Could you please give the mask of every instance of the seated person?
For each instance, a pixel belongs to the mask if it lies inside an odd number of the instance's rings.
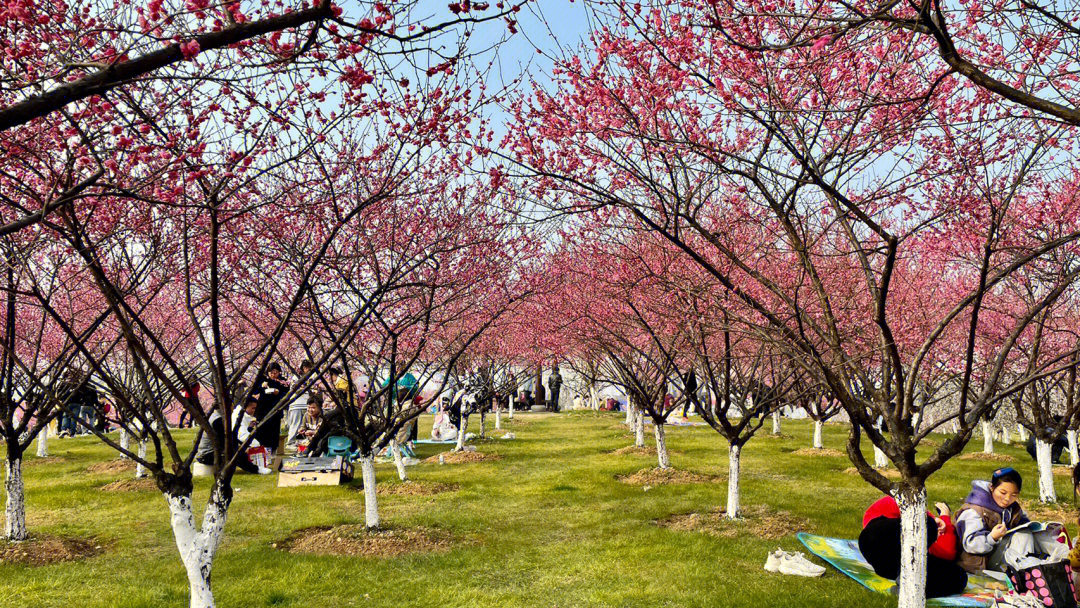
[[[259,399],[253,396],[248,401],[244,408],[237,408],[234,412],[232,424],[233,428],[236,433],[239,444],[243,444],[254,433],[257,422],[255,415]],[[261,447],[257,439],[253,439],[248,447],[250,448]]]
[[[893,497],[884,496],[869,507],[863,518],[863,528],[858,540],[859,549],[877,575],[896,581],[900,573],[901,526],[900,511]],[[926,518],[928,550],[926,592],[927,597],[940,597],[962,593],[967,584],[967,574],[955,561],[957,554],[957,539],[951,520],[948,506],[943,503],[936,503],[940,516],[936,516],[928,512]]]
[[[347,430],[346,411],[355,416],[354,411],[347,406],[340,406],[333,409],[323,411],[322,421],[318,428],[308,441],[308,446],[304,453],[304,457],[319,457],[325,455],[328,447],[328,439],[333,436],[349,436]]]
[[[223,419],[215,402],[209,418],[213,434],[213,439],[210,433],[203,432],[196,450],[196,456],[195,461],[203,465],[214,466],[214,460],[215,444],[219,451],[224,452],[224,444],[225,432]],[[248,473],[261,474],[268,474],[272,472],[270,468],[256,466],[245,454],[237,459],[237,468]],[[251,400],[248,405],[253,410],[257,400]],[[223,453],[223,458],[228,459],[228,455]]]
[[[322,398],[320,394],[316,393],[308,403],[306,412],[297,433],[297,443],[306,449],[309,445],[311,440],[317,433],[324,420],[322,405]]]
[[[440,407],[439,411],[436,413],[431,433],[432,440],[437,441],[451,441],[457,439],[457,428],[453,423],[449,414],[444,407]],[[446,404],[449,400],[445,397],[442,403]]]
[[[961,544],[959,563],[968,572],[976,573],[986,570],[1007,572],[1009,568],[1020,570],[1037,565],[1062,561],[1068,554],[1068,546],[1053,541],[1042,543],[1031,530],[1022,530],[1009,534],[1010,530],[1031,521],[1017,501],[1022,487],[1022,477],[1012,467],[995,470],[990,480],[976,480],[972,482],[972,489],[957,515],[957,529]]]

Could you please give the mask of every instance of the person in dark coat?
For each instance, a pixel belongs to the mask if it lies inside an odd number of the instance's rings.
[[[552,372],[548,380],[548,386],[550,394],[550,411],[555,412],[559,412],[559,400],[562,382],[562,379],[558,365],[554,365]]]
[[[252,393],[257,392],[259,396],[255,414],[259,426],[255,432],[258,443],[273,452],[277,450],[280,439],[281,424],[284,418],[284,409],[271,413],[289,389],[289,385],[283,381],[280,364],[274,362],[269,366],[265,377],[257,379]]]
[[[682,418],[687,418],[688,413],[688,409],[693,403],[697,395],[698,385],[695,370],[691,368],[686,374],[684,378],[684,399],[682,411]]]

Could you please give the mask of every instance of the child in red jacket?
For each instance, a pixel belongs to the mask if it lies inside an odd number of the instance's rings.
[[[956,563],[958,542],[948,507],[943,503],[936,503],[941,516],[936,516],[928,512],[926,518],[928,547],[926,597],[937,597],[960,594],[967,585],[967,573]],[[898,578],[900,570],[901,525],[899,508],[892,496],[884,496],[869,507],[863,516],[863,529],[858,540],[860,551],[879,576],[894,580]]]

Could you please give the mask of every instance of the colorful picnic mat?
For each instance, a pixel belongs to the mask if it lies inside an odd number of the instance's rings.
[[[844,574],[871,590],[879,593],[897,595],[897,583],[877,575],[861,554],[856,540],[825,537],[801,532],[796,537],[810,552],[824,560]],[[1004,590],[1004,583],[983,575],[969,575],[967,588],[963,594],[927,600],[927,606],[958,608],[992,607],[995,588]]]

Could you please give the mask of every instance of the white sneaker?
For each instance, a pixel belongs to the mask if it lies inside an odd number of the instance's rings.
[[[790,553],[781,551],[779,572],[783,574],[810,577],[817,577],[824,574],[825,568],[817,565],[811,562],[800,552]]]
[[[777,551],[769,553],[764,567],[765,571],[773,573],[779,572],[782,552],[778,547]]]
[[[268,475],[272,473],[272,469],[265,467],[259,467],[257,471],[259,475]]]

